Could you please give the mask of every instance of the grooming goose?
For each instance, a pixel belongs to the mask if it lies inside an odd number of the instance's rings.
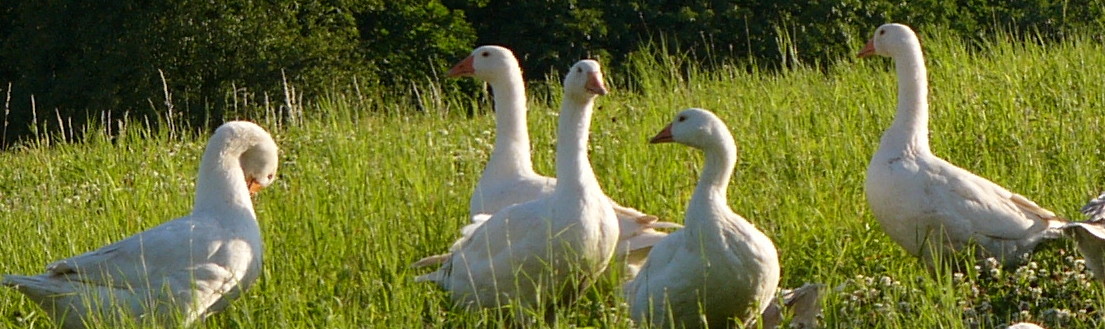
[[[465,231],[472,231],[473,226],[478,226],[487,215],[514,204],[521,203],[550,195],[554,190],[557,179],[540,175],[534,171],[531,159],[529,135],[527,130],[526,99],[521,69],[513,53],[508,49],[497,46],[482,46],[477,48],[466,58],[449,70],[449,77],[471,76],[489,83],[494,93],[496,132],[493,151],[470,200],[470,215],[473,221]],[[631,275],[643,262],[651,246],[667,234],[656,228],[679,228],[678,224],[660,221],[654,216],[643,213],[635,209],[621,206],[610,199],[611,205],[617,214],[621,230],[616,255],[620,260],[624,260]],[[427,257],[415,263],[415,267],[438,264],[449,255],[444,254]],[[461,243],[468,235],[464,234],[456,243]]]
[[[780,267],[776,249],[772,241],[752,224],[731,210],[727,203],[727,187],[737,157],[735,143],[726,125],[710,111],[691,108],[678,113],[674,121],[651,139],[651,143],[676,142],[702,150],[705,155],[705,163],[686,211],[684,228],[673,233],[653,247],[648,259],[636,278],[625,286],[632,318],[639,324],[653,327],[708,328],[732,328],[734,320],[750,328],[756,316],[762,314],[775,294],[780,277]]]
[[[49,316],[64,329],[85,328],[86,324],[105,323],[112,327],[130,323],[176,327],[186,326],[224,308],[257,279],[261,272],[262,242],[250,195],[272,183],[277,167],[277,147],[270,135],[259,126],[248,122],[229,122],[218,128],[208,144],[201,161],[193,210],[190,215],[175,219],[97,250],[49,264],[45,273],[33,276],[5,275],[2,284],[13,287],[44,308]]]
[[[600,187],[587,157],[587,143],[594,99],[606,92],[598,62],[583,60],[574,65],[564,80],[564,91],[557,136],[556,171],[559,180],[551,192],[533,200],[503,208],[480,224],[443,259],[441,269],[419,277],[415,281],[432,281],[448,291],[454,303],[462,307],[496,307],[510,304],[516,307],[515,311],[531,310],[544,311],[548,320],[555,319],[555,312],[547,312],[555,306],[572,302],[607,266],[614,252],[619,230],[615,213]]]
[[[1082,222],[1072,222],[1063,227],[1066,232],[1074,237],[1078,249],[1084,258],[1086,266],[1093,274],[1097,281],[1105,283],[1105,192],[1086,204],[1081,210],[1083,214],[1089,216],[1089,220]]]
[[[879,27],[873,37],[859,53],[859,57],[878,55],[891,57],[895,63],[898,79],[898,106],[893,123],[883,134],[877,151],[872,158],[866,173],[866,195],[874,215],[888,235],[911,254],[920,257],[931,266],[935,253],[957,252],[972,244],[977,245],[977,257],[997,257],[1005,266],[1017,263],[1043,239],[1057,237],[1063,220],[1022,195],[1016,194],[988,180],[947,162],[931,153],[928,138],[928,114],[926,69],[919,41],[911,28],[898,24],[887,24]]]

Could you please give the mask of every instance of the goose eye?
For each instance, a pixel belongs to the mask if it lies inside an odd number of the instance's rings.
[[[679,116],[677,120],[679,122],[684,122],[686,119],[686,117],[684,116]]]
[[[490,55],[489,52],[483,52],[481,55],[481,56],[486,57],[488,57]]]
[[[576,72],[579,73],[583,72],[582,71],[582,69],[580,68],[576,68]]]
[[[272,179],[274,178],[274,174],[269,174],[268,176],[267,174],[267,179],[271,180]]]
[[[884,30],[880,30],[879,33],[879,35],[883,35],[887,32]]]

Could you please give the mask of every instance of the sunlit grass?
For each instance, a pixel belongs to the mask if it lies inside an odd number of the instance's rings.
[[[858,61],[823,70],[800,68],[774,74],[750,73],[734,68],[713,73],[666,68],[672,61],[639,56],[638,76],[610,76],[612,93],[598,100],[591,137],[591,159],[605,191],[619,202],[674,221],[681,221],[702,157],[690,148],[646,143],[678,110],[693,106],[712,110],[728,124],[739,146],[740,158],[730,189],[730,206],[772,237],[780,253],[785,288],[813,281],[827,284],[824,325],[830,328],[968,328],[986,328],[1019,320],[1044,321],[1051,328],[1099,327],[1103,321],[1095,306],[1105,302],[1100,284],[1064,278],[1080,273],[1070,242],[1055,243],[1033,257],[1037,282],[1013,268],[996,277],[983,268],[956,275],[946,271],[929,272],[886,237],[871,216],[863,196],[864,170],[882,132],[894,116],[896,81],[888,58]],[[428,91],[419,106],[403,103],[387,104],[338,92],[304,111],[308,119],[299,125],[279,124],[276,118],[261,120],[282,147],[280,179],[255,199],[265,241],[264,274],[258,283],[224,313],[206,321],[209,328],[332,328],[497,327],[502,324],[494,312],[470,314],[450,310],[447,295],[430,284],[415,284],[409,262],[446,250],[467,220],[467,200],[490,151],[494,123],[487,105],[464,95],[439,95]],[[1055,212],[1078,219],[1077,207],[1105,186],[1101,148],[1105,109],[1105,46],[1087,41],[1048,45],[999,43],[970,52],[950,38],[924,38],[931,88],[931,139],[934,153],[1032,199]],[[174,136],[130,128],[114,141],[91,132],[84,143],[28,146],[0,154],[0,220],[6,228],[0,241],[0,273],[38,273],[51,261],[84,252],[190,212],[199,157],[207,136],[197,132]],[[628,325],[618,283],[612,277],[593,288],[573,311],[560,314],[561,326],[624,327]],[[552,175],[558,80],[535,89],[552,91],[531,99],[530,124],[536,171]],[[7,327],[50,328],[40,310],[11,288],[0,290],[0,323]],[[465,116],[464,106],[480,105],[474,117]]]

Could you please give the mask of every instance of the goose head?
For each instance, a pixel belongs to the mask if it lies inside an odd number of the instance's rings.
[[[277,149],[275,143],[271,143],[271,138],[270,143],[260,144],[256,145],[243,153],[240,159],[243,172],[251,195],[255,194],[263,188],[270,186],[276,178],[276,173],[278,164]]]
[[[587,102],[600,95],[604,95],[608,92],[603,81],[603,76],[599,62],[592,60],[581,60],[574,65],[564,79],[563,83],[565,100],[572,100],[578,102]]]
[[[698,108],[689,108],[678,113],[670,124],[648,141],[652,144],[674,142],[701,149],[707,149],[724,140],[732,140],[731,135],[722,121],[712,112]]]
[[[447,77],[464,77],[471,76],[486,81],[490,81],[503,76],[509,76],[511,72],[520,72],[519,64],[511,50],[500,46],[489,45],[476,48],[471,54],[453,67],[447,73]]]
[[[875,32],[872,38],[868,41],[864,47],[856,56],[862,58],[877,55],[889,57],[895,57],[915,50],[920,48],[920,43],[914,31],[905,25],[894,23],[881,25]]]
[[[276,178],[276,173],[278,165],[278,148],[271,135],[262,128],[254,123],[243,121],[232,121],[221,125],[215,132],[215,136],[227,136],[220,139],[236,145],[228,145],[227,149],[243,150],[239,157],[238,161],[250,193],[255,194],[263,188],[271,185]]]

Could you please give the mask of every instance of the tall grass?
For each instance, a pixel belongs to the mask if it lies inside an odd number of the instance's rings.
[[[638,55],[633,76],[610,76],[612,93],[598,100],[591,137],[591,160],[605,191],[619,202],[674,221],[680,221],[701,164],[700,155],[689,148],[645,143],[683,107],[702,107],[716,112],[729,126],[739,144],[740,158],[730,189],[730,205],[773,238],[781,255],[784,288],[815,281],[826,284],[824,324],[830,328],[985,328],[1020,320],[1043,321],[1053,328],[1097,327],[1103,323],[1097,309],[1105,300],[1101,284],[1087,285],[1069,241],[1047,246],[1033,258],[1035,268],[1013,269],[969,268],[958,274],[946,270],[928,271],[883,234],[868,210],[862,189],[866,164],[894,113],[897,82],[888,59],[847,62],[827,70],[797,67],[773,75],[731,67],[710,73],[680,64],[681,58]],[[279,180],[255,199],[266,245],[264,273],[258,284],[204,326],[219,328],[497,327],[503,325],[493,312],[466,313],[450,310],[447,295],[429,284],[415,284],[408,264],[420,257],[445,251],[467,220],[467,200],[490,151],[494,128],[489,103],[468,95],[447,95],[429,86],[414,103],[388,102],[382,92],[335,92],[304,108],[302,123],[277,125],[278,118],[261,118],[283,149]],[[1077,207],[1105,186],[1101,132],[1105,121],[1105,45],[1079,40],[1045,46],[1000,41],[969,51],[953,38],[929,35],[923,39],[930,76],[932,151],[1068,217],[1078,218]],[[177,135],[123,127],[113,139],[91,129],[80,143],[31,144],[0,154],[0,221],[6,225],[0,244],[0,273],[37,273],[50,261],[81,253],[190,212],[199,157],[207,137],[199,132]],[[617,279],[608,277],[571,311],[560,314],[562,326],[628,327]],[[558,80],[533,87],[550,91],[530,101],[530,128],[537,172],[553,174]],[[50,328],[41,311],[12,289],[0,290],[0,327]],[[473,117],[464,109],[479,106]]]

